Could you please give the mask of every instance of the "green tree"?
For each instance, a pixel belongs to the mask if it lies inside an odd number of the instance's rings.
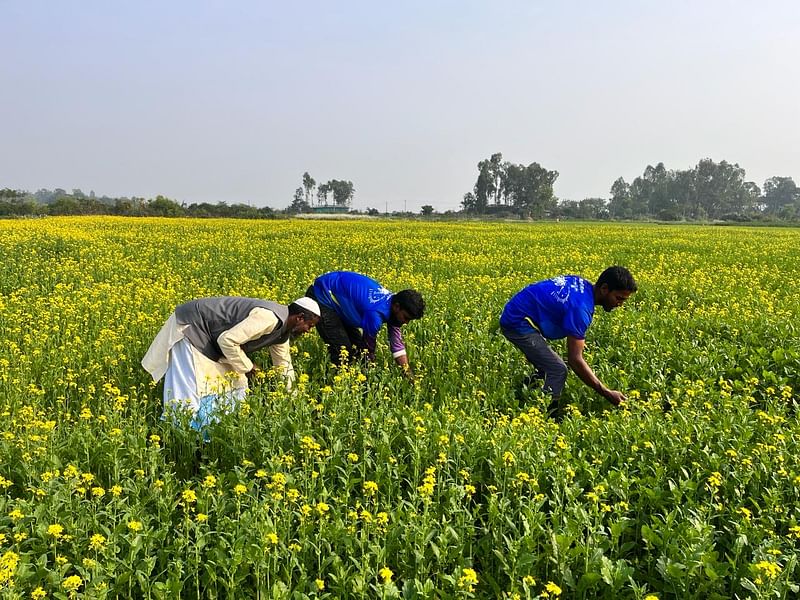
[[[503,184],[505,176],[505,172],[504,165],[502,161],[502,153],[493,153],[488,162],[488,169],[492,179],[490,188],[493,194],[493,202],[496,206],[500,204],[500,199],[503,193]]]
[[[647,190],[647,197],[638,202],[635,200],[634,205],[638,210],[642,210],[646,215],[655,216],[662,212],[674,210],[673,200],[670,194],[669,184],[671,173],[667,172],[663,162],[659,162],[655,167],[648,165],[642,177],[643,181]]]
[[[310,212],[311,208],[306,199],[306,190],[302,187],[298,187],[295,191],[293,200],[288,210],[289,213],[295,213],[293,214]]]
[[[478,162],[479,175],[474,187],[475,205],[475,212],[482,214],[486,212],[490,197],[493,197],[494,191],[493,182],[494,180],[489,161],[484,161]]]
[[[669,184],[669,194],[672,208],[666,208],[655,215],[657,218],[668,221],[686,220],[690,215],[696,194],[695,187],[694,170],[679,170],[671,173]]]
[[[335,186],[333,190],[334,196],[334,200],[338,206],[349,206],[354,198],[355,190],[353,182],[348,180],[335,181]]]
[[[328,195],[330,192],[329,182],[318,186],[317,191],[317,198],[318,204],[322,205],[327,206],[328,202]]]
[[[800,209],[800,190],[791,177],[785,177],[775,176],[766,180],[764,184],[764,194],[762,200],[767,214],[778,215],[782,213],[787,214],[790,208]]]
[[[19,216],[40,214],[45,211],[42,206],[37,202],[34,197],[22,192],[5,188],[0,191],[0,216]]]
[[[157,195],[155,199],[150,200],[147,204],[146,208],[148,213],[154,216],[174,217],[183,215],[185,211],[178,203],[162,195]]]
[[[80,205],[76,199],[70,196],[64,195],[60,196],[48,205],[48,213],[55,216],[70,215],[76,215],[81,214]]]
[[[312,201],[313,195],[313,191],[316,185],[316,181],[310,175],[308,172],[304,172],[303,177],[303,181],[302,185],[305,192],[305,202],[310,205]]]
[[[609,215],[607,201],[602,198],[585,198],[579,202],[579,218],[583,219],[596,220],[607,219]]]
[[[516,170],[517,175],[513,181],[513,206],[520,215],[525,217],[542,218],[553,212],[557,205],[557,200],[553,191],[553,186],[559,174],[557,171],[550,171],[535,162],[525,167],[518,166]],[[512,185],[510,178],[507,185]]]
[[[609,211],[612,218],[619,219],[630,219],[633,215],[633,207],[631,191],[631,186],[621,176],[613,183],[610,191],[611,195],[609,203]]]
[[[475,194],[472,192],[468,192],[464,194],[461,204],[463,211],[467,213],[475,213],[477,210],[477,200]]]

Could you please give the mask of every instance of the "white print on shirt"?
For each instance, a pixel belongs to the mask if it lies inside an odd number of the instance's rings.
[[[371,304],[379,303],[387,297],[392,295],[391,291],[382,286],[381,288],[369,290],[369,300]]]
[[[557,276],[551,280],[558,289],[554,290],[551,294],[558,302],[563,304],[567,302],[570,295],[571,289],[582,294],[584,291],[584,281],[579,278],[574,278],[571,284],[567,285],[567,280],[565,276]]]

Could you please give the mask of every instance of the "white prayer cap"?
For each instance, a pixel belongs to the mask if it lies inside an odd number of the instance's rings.
[[[318,303],[314,299],[307,297],[300,297],[292,303],[299,306],[309,312],[319,317],[321,316],[320,309]]]

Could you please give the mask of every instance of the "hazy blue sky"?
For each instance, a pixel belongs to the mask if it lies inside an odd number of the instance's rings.
[[[183,202],[240,202],[277,207],[287,206],[306,169],[319,182],[334,178],[354,181],[355,206],[415,210],[428,203],[440,210],[455,209],[477,178],[476,162],[498,151],[515,164],[536,162],[561,173],[554,189],[560,198],[607,197],[612,182],[621,175],[631,182],[649,164],[663,161],[669,169],[687,169],[705,157],[739,163],[759,185],[772,175],[800,176],[800,1],[510,2],[435,1],[393,2],[125,2],[0,0],[0,186],[29,190],[58,187],[110,195],[167,196]]]

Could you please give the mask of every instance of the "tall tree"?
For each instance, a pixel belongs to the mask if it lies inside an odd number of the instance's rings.
[[[523,193],[525,185],[525,166],[520,164],[515,164],[507,162],[504,167],[504,181],[503,190],[504,204],[513,206],[518,204],[518,196]]]
[[[537,218],[542,218],[555,209],[557,201],[553,191],[553,185],[560,174],[556,171],[547,170],[538,163],[534,162],[518,171],[520,176],[515,183],[518,187],[514,191],[514,208],[523,216]]]
[[[621,176],[613,183],[610,191],[611,195],[609,203],[609,211],[612,218],[619,219],[629,219],[633,217],[633,208],[631,191],[631,187]]]
[[[491,189],[493,194],[493,201],[495,205],[499,205],[503,187],[503,182],[505,174],[502,159],[502,153],[493,153],[488,162],[488,169],[492,179]]]
[[[318,204],[327,206],[328,202],[328,195],[331,190],[328,183],[326,183],[318,186],[317,190],[317,194]]]
[[[639,209],[646,209],[646,214],[654,216],[667,211],[674,210],[672,199],[669,193],[669,185],[670,175],[667,171],[662,161],[654,167],[650,165],[646,168],[642,178],[646,183],[649,194],[649,197],[643,203],[635,203]]]
[[[329,182],[334,196],[334,202],[339,206],[349,206],[353,198],[355,191],[352,181],[338,180],[333,180]]]
[[[669,199],[668,206],[661,209],[661,211],[654,214],[655,217],[663,220],[672,221],[683,220],[687,219],[696,194],[695,187],[694,170],[678,170],[676,171],[670,171],[670,176],[668,182],[668,195]]]
[[[305,202],[310,205],[313,197],[313,191],[316,185],[316,181],[312,178],[308,172],[304,172],[303,177],[302,184],[305,191]]]
[[[328,194],[332,193],[334,205],[344,207],[350,205],[354,196],[355,190],[352,181],[331,179],[318,187],[318,200],[320,204],[328,205]]]
[[[777,215],[787,211],[790,207],[800,208],[800,190],[791,177],[785,177],[775,176],[766,180],[764,184],[764,189],[763,202],[765,206],[765,210],[768,214]]]
[[[494,192],[493,183],[493,176],[491,172],[491,166],[489,162],[485,160],[478,163],[479,175],[474,187],[474,193],[476,201],[475,206],[476,213],[482,214],[486,212],[486,207],[488,206],[490,197],[493,197]]]
[[[746,196],[744,184],[745,172],[738,164],[731,164],[724,160],[717,164],[712,159],[702,159],[695,169],[696,213],[694,218],[719,218],[723,216],[743,213]]]

